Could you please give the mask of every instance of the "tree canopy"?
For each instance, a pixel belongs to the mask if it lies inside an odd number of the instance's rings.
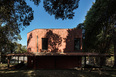
[[[73,19],[75,12],[74,14],[74,10],[78,8],[79,4],[79,1],[81,0],[43,0],[43,6],[46,12],[48,12],[48,14],[56,16],[55,17],[55,19],[57,19],[61,18],[62,20],[67,19]],[[42,1],[40,0],[30,0],[33,1],[35,5],[40,5],[38,4]]]
[[[47,12],[51,15],[54,15],[56,19],[60,19],[58,18],[64,19],[62,20],[69,18],[67,19],[72,19],[74,15],[74,10],[78,8],[78,6],[79,0],[45,0],[43,1],[44,5],[45,6],[43,6]]]
[[[85,29],[85,42],[84,46],[85,50],[90,52],[90,51],[92,52],[105,53],[109,52],[110,48],[116,41],[115,38],[116,40],[116,35],[114,34],[116,34],[115,30],[116,18],[116,11],[115,7],[116,3],[116,0],[96,0],[94,4],[93,2],[93,5],[88,12],[86,16],[85,23],[84,21]],[[114,49],[114,53],[116,53],[115,51]],[[115,45],[114,46],[115,48]]]
[[[23,0],[12,0],[14,1],[10,0],[0,0],[0,51],[2,51],[10,48],[9,47],[11,44],[12,46],[12,41],[16,41],[18,39],[20,40],[21,39],[19,33],[20,33],[20,29],[22,29],[30,24],[30,23],[33,19],[33,11],[31,7],[27,5],[25,1]]]
[[[103,39],[105,40],[106,34],[108,37],[106,38],[111,37],[107,35],[111,35],[110,33],[111,31],[114,27],[115,21],[115,17],[116,11],[114,5],[115,7],[116,1],[114,0],[106,0],[108,1],[104,0],[96,0],[96,1],[88,12],[86,16],[86,19],[84,23],[85,23],[86,34],[85,38],[86,36],[86,41],[87,43],[86,44],[90,44],[89,46],[92,46],[93,49],[93,45],[91,44],[96,44],[97,43],[96,40],[100,39],[100,37],[99,39],[100,35],[104,37]],[[91,40],[91,43],[90,41],[87,42],[88,39],[89,40]],[[107,38],[106,40],[108,40]],[[85,45],[87,46],[89,45]],[[90,37],[91,36],[93,37]]]

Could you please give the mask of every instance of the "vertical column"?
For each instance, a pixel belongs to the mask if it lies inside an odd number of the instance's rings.
[[[17,63],[17,56],[15,54],[15,63]]]
[[[9,56],[7,57],[8,63],[8,69],[10,66],[10,57]]]
[[[25,60],[25,56],[23,56],[23,63]]]
[[[37,37],[37,53],[38,51],[38,35]]]
[[[0,53],[0,64],[1,62],[1,51]]]
[[[18,64],[19,62],[19,55],[18,57]]]
[[[86,64],[86,56],[84,56],[84,67]]]

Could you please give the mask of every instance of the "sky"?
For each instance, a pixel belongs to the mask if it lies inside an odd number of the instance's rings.
[[[45,11],[43,7],[43,1],[41,0],[40,4],[39,5],[39,6],[34,5],[34,3],[32,1],[28,0],[26,0],[27,4],[34,10],[34,19],[31,21],[29,26],[27,27],[22,31],[21,30],[20,36],[21,34],[22,40],[17,42],[23,45],[27,45],[27,33],[35,29],[43,29],[48,28],[46,29],[53,28],[72,28],[76,27],[79,23],[83,23],[85,19],[85,17],[87,13],[91,7],[94,1],[95,3],[95,0],[80,0],[79,2],[79,6],[75,11],[74,9],[75,15],[73,18],[74,19],[68,19],[64,20],[60,19],[55,19],[54,15],[52,15],[52,16]]]

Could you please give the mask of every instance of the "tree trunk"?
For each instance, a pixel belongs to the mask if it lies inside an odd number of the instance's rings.
[[[112,66],[116,68],[116,42],[114,42],[114,66]]]
[[[0,51],[0,64],[1,62],[1,55],[2,55]]]
[[[113,67],[116,68],[116,32],[114,28],[113,33],[113,38],[114,50],[114,63]]]
[[[2,61],[1,62],[2,59],[2,49],[0,47],[0,64]]]

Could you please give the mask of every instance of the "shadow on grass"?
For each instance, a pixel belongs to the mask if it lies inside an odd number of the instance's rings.
[[[14,69],[16,70],[8,69],[0,69],[0,77],[116,77],[116,69],[112,69],[112,68],[109,70],[102,70],[101,73],[101,75],[99,71],[95,71],[89,72],[89,70],[82,70],[84,71],[73,69],[62,69],[64,70],[59,69],[55,70],[57,69],[52,70],[48,69],[44,70],[46,69],[42,70],[43,69],[39,70],[41,69],[37,70],[29,69],[24,70],[20,69],[22,70],[18,70]],[[6,65],[0,65],[2,68],[3,66],[6,67]]]
[[[71,69],[69,70],[0,70],[0,77],[115,77],[116,75],[116,71],[102,71],[102,75],[101,73],[100,75],[98,71],[94,71],[90,72],[86,70],[86,71],[75,70],[73,69],[74,70]]]

